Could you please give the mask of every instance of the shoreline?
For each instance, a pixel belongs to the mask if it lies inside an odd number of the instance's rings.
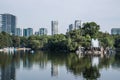
[[[26,47],[22,48],[16,48],[12,47],[8,47],[6,48],[0,49],[0,52],[10,52],[19,51],[23,50],[24,51],[28,51],[32,49],[30,48],[24,48]]]

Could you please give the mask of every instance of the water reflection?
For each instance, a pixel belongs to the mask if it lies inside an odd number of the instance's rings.
[[[83,73],[83,77],[87,80],[95,80],[100,77],[100,73],[98,67],[94,66],[92,66],[88,68],[87,67],[83,69],[85,70],[81,73]]]
[[[92,58],[94,57],[88,56],[82,58],[78,58],[76,55],[72,54],[68,57],[67,64],[67,66],[70,71],[76,75],[84,76],[82,77],[85,78],[87,80],[91,80],[96,79],[100,77],[100,73],[99,70],[98,65],[93,65],[94,60],[97,60]]]
[[[118,52],[115,56],[114,60],[115,58],[115,60],[113,64],[112,65],[113,68],[118,70],[119,69],[120,71],[120,52]]]
[[[60,53],[50,53],[46,52],[38,51],[34,54],[30,54],[29,52],[21,52],[23,51],[15,53],[14,54],[10,54],[0,53],[0,68],[1,80],[16,80],[16,75],[20,76],[16,73],[18,69],[19,70],[33,70],[35,65],[38,65],[39,67],[39,69],[44,70],[48,69],[48,66],[50,70],[47,70],[50,72],[46,73],[51,75],[51,79],[51,80],[53,79],[52,77],[56,77],[56,76],[60,79],[58,80],[62,80],[62,78],[64,75],[63,76],[59,76],[62,74],[60,72],[62,67],[60,66],[65,66],[64,68],[64,72],[61,72],[65,74],[65,75],[70,74],[73,74],[73,76],[79,76],[83,78],[81,79],[88,80],[92,80],[101,79],[101,70],[104,68],[108,69],[112,66],[113,69],[120,69],[120,57],[119,53],[114,56],[101,58],[99,57],[86,56],[84,57],[79,58],[76,54],[72,53],[68,54]],[[75,78],[70,76],[72,80],[77,78]],[[65,69],[68,72],[70,72],[68,73],[65,73]],[[29,76],[25,75],[28,77],[31,77]],[[21,67],[22,65],[22,69]],[[33,75],[35,75],[34,73]]]
[[[58,76],[58,65],[54,64],[51,64],[51,76]]]
[[[1,76],[1,80],[17,80],[15,78],[16,74],[15,63],[13,59],[13,56],[5,54],[0,54],[0,66]]]
[[[15,67],[14,63],[10,63],[12,64],[6,67],[2,67],[1,70],[1,80],[16,80],[15,77]]]

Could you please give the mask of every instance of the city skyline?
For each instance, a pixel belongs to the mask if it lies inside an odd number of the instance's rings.
[[[24,28],[30,27],[35,29],[36,32],[40,27],[48,28],[48,33],[51,34],[51,23],[49,23],[53,20],[55,20],[59,21],[60,30],[59,33],[65,33],[67,29],[69,24],[70,24],[76,20],[81,20],[83,24],[83,22],[89,22],[93,21],[97,23],[97,24],[101,26],[101,30],[104,32],[106,31],[110,33],[111,29],[111,28],[118,27],[120,26],[120,18],[119,13],[120,15],[119,5],[120,1],[118,0],[97,0],[91,0],[93,1],[87,0],[69,0],[53,0],[49,1],[45,0],[21,0],[15,1],[17,0],[13,0],[7,1],[9,0],[2,0],[4,1],[0,1],[0,12],[3,13],[9,13],[17,16],[17,27]]]

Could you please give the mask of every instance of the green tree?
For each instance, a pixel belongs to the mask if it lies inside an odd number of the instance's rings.
[[[104,47],[104,48],[109,47],[114,47],[114,41],[115,41],[113,36],[108,33],[101,33],[101,35],[97,37],[100,37],[98,38],[100,42],[100,45]]]
[[[13,46],[16,47],[20,47],[20,37],[16,36],[12,36]]]
[[[20,37],[20,46],[23,47],[27,47],[28,45],[28,38],[27,38],[23,36],[24,37]]]
[[[94,22],[86,22],[88,23],[83,23],[83,28],[82,28],[84,35],[90,35],[92,39],[93,38],[96,38],[100,28],[101,27]]]
[[[92,66],[89,68],[85,68],[83,72],[83,77],[87,79],[85,80],[95,80],[100,77],[100,73],[98,68],[96,66],[92,67]]]
[[[116,35],[115,37],[114,35],[115,43],[114,44],[115,48],[120,48],[120,35]]]
[[[4,32],[1,32],[0,35],[0,48],[2,48],[12,46],[12,39],[10,35]]]

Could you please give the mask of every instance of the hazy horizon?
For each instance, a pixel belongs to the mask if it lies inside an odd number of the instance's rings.
[[[118,9],[120,6],[119,4],[120,2],[119,0],[98,0],[91,0],[93,1],[87,0],[50,0],[51,1],[45,0],[1,0],[0,3],[0,14],[7,13],[9,13],[15,15],[17,18],[17,27],[26,28],[30,27],[34,29],[34,31],[36,31],[40,28],[46,28],[48,29],[48,33],[51,34],[51,21],[53,20],[57,20],[59,24],[59,33],[64,33],[66,32],[69,25],[69,24],[73,24],[75,20],[80,20],[83,22],[90,22],[94,21],[95,22],[99,25],[101,26],[101,30],[105,32],[105,31],[110,32],[111,28],[119,28],[120,24],[120,18],[119,13],[120,15],[120,10]]]

